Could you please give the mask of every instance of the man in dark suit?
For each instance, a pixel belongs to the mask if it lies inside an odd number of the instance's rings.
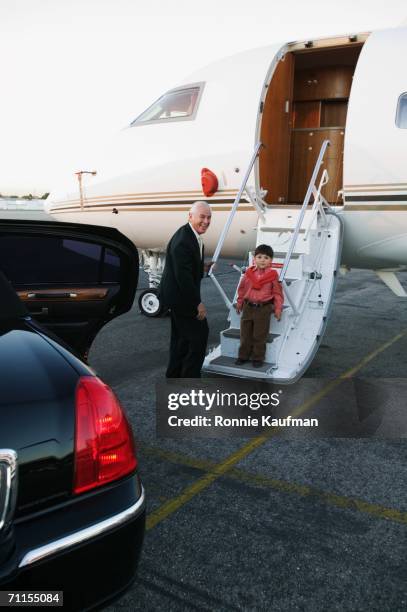
[[[206,309],[201,300],[200,291],[200,285],[204,270],[204,249],[201,237],[209,227],[211,219],[211,209],[207,203],[199,201],[194,203],[189,213],[189,222],[177,230],[169,242],[167,249],[165,266],[161,282],[159,294],[163,305],[171,309],[171,334],[169,362],[166,373],[166,378],[199,378],[205,355],[209,330],[206,317]]]

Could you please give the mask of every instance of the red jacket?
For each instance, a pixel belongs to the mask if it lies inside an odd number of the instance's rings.
[[[276,315],[281,314],[282,307],[284,302],[283,290],[279,279],[277,271],[271,268],[267,268],[262,270],[253,265],[244,274],[239,286],[238,293],[237,303],[240,309],[244,300],[248,300],[249,302],[260,303],[273,300],[275,313]]]

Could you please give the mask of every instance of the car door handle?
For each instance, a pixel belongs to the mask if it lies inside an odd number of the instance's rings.
[[[51,299],[70,298],[74,298],[78,297],[78,293],[62,292],[54,292],[50,293],[44,292],[40,292],[42,293],[29,293],[28,292],[27,297],[31,299],[35,298],[36,299]]]

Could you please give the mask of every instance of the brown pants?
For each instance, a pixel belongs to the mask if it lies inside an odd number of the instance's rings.
[[[240,332],[241,338],[239,352],[239,358],[247,360],[252,356],[253,360],[264,361],[266,350],[266,342],[269,330],[270,318],[273,311],[273,306],[271,303],[258,307],[252,307],[244,303],[241,317]]]

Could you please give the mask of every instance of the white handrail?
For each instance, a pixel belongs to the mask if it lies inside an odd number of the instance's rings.
[[[262,143],[258,141],[248,167],[243,179],[238,193],[236,197],[226,223],[223,229],[214,253],[212,260],[212,264],[208,272],[208,276],[212,279],[227,307],[230,308],[232,303],[228,298],[225,292],[217,280],[213,271],[213,268],[218,259],[229,229],[243,193],[246,187],[246,185]],[[248,192],[249,198],[257,210],[259,206],[253,202]]]
[[[290,294],[290,291],[287,284],[285,280],[284,281],[284,294],[288,301],[294,315],[297,316],[299,313],[298,309],[293,300]]]
[[[314,201],[311,213],[311,217],[304,235],[304,240],[307,240],[310,231],[315,218],[318,213],[321,215],[323,225],[325,226],[327,222],[324,208],[323,203],[323,197],[321,193],[322,188],[327,184],[329,180],[329,176],[328,171],[324,168],[320,181],[318,188],[318,190],[314,184],[313,193]]]
[[[306,209],[314,189],[317,177],[326,149],[330,144],[330,140],[325,140],[322,144],[318,158],[314,168],[313,172],[303,203],[292,238],[285,259],[282,270],[279,277],[281,282],[284,280],[291,258],[301,227],[305,215]]]
[[[244,190],[260,148],[263,144],[259,141],[256,146],[248,167],[244,177],[242,181],[241,186],[237,195],[234,202],[227,221],[223,229],[214,253],[212,260],[213,264],[217,262],[227,234],[238,206]],[[208,275],[212,276],[212,265]]]

